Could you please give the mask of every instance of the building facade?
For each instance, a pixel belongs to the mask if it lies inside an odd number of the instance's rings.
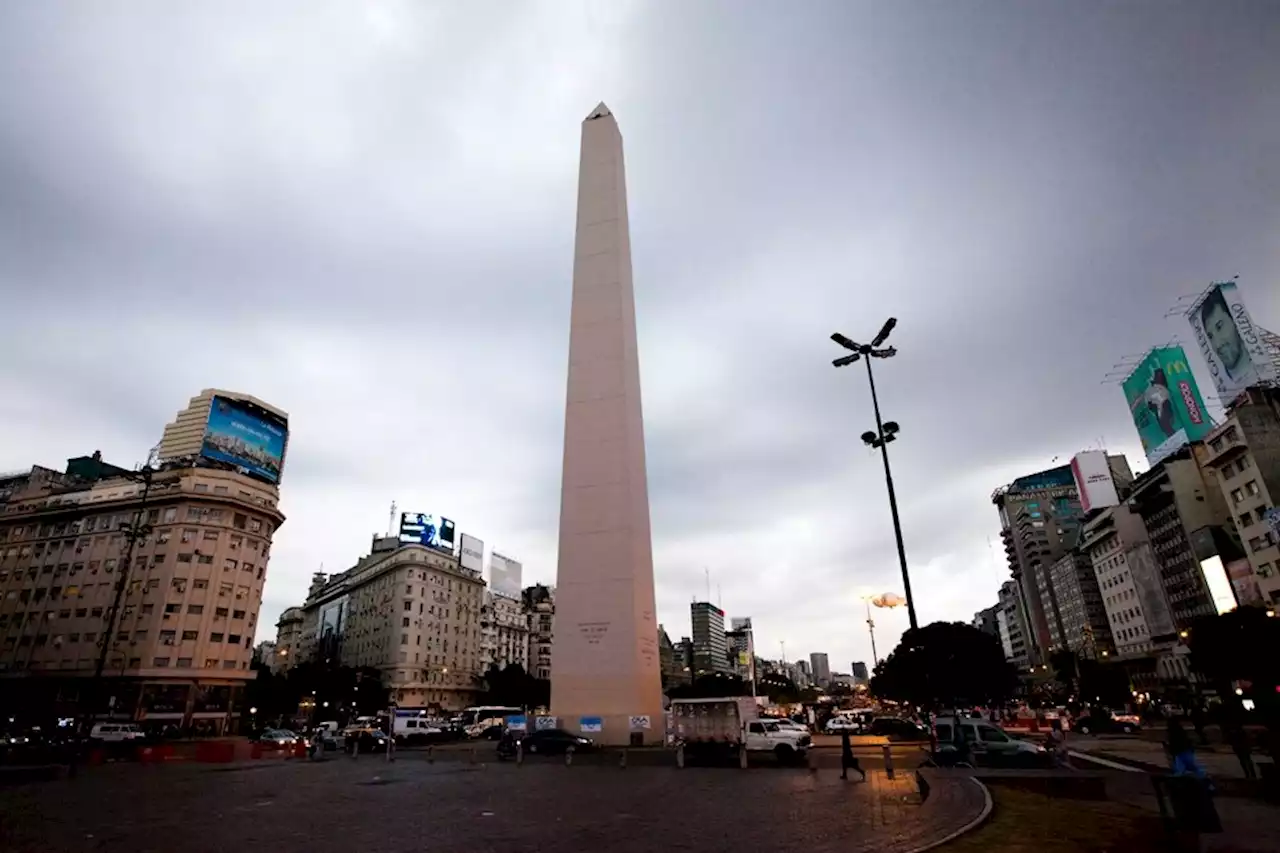
[[[1050,581],[1055,588],[1059,606],[1059,621],[1054,621],[1056,647],[1069,649],[1086,658],[1099,659],[1115,655],[1115,649],[1108,617],[1091,559],[1076,547],[1054,562],[1050,570]]]
[[[486,672],[491,665],[503,668],[509,665],[517,665],[528,671],[529,637],[528,619],[520,601],[485,590],[483,594],[483,603],[481,613],[481,669]]]
[[[709,602],[693,602],[691,606],[691,615],[692,637],[694,649],[694,677],[715,673],[727,673],[731,670],[724,622],[725,612]]]
[[[187,459],[128,477],[114,475],[123,469],[98,464],[101,480],[72,475],[50,476],[47,469],[34,469],[23,484],[8,483],[0,520],[0,692],[5,700],[68,716],[85,711],[79,705],[105,642],[107,650],[104,686],[96,712],[141,722],[149,728],[190,728],[216,733],[235,730],[243,686],[256,675],[249,666],[273,536],[285,519],[278,507],[278,488],[236,472]]]
[[[865,684],[869,682],[870,676],[866,662],[853,662],[851,668],[852,674],[859,684]]]
[[[1020,670],[1024,671],[1030,668],[1032,659],[1023,598],[1017,579],[1004,582],[1000,588],[997,619],[1000,629],[1000,635],[1006,658]]]
[[[302,608],[304,618],[300,651],[308,658],[357,668],[368,667],[378,670],[394,701],[404,707],[424,707],[445,711],[457,711],[473,703],[481,688],[481,616],[485,586],[479,572],[463,568],[454,554],[421,545],[400,543],[397,537],[374,537],[369,554],[348,570],[330,577],[318,575]]]
[[[554,589],[544,585],[535,585],[524,589],[522,596],[522,607],[527,621],[528,635],[527,671],[536,678],[542,680],[549,680],[552,672],[555,608]]]
[[[1223,424],[1206,436],[1204,464],[1215,471],[1224,502],[1232,515],[1237,536],[1263,601],[1272,605],[1280,604],[1280,510],[1276,507],[1280,496],[1280,391],[1263,387],[1251,388],[1235,402]]]
[[[298,662],[305,616],[301,608],[291,606],[283,611],[276,624],[277,631],[274,654],[271,669],[274,674],[285,672]]]

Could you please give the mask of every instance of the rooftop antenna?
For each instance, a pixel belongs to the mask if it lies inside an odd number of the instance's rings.
[[[388,537],[396,535],[395,522],[397,514],[397,503],[393,500],[390,507],[389,518],[387,533]]]
[[[717,607],[723,610],[722,597],[722,590],[721,586],[718,582],[716,587],[717,595],[717,599],[716,601]]]
[[[706,584],[706,600],[709,604],[711,600],[710,591],[711,587],[710,583],[710,579],[709,568],[704,567],[704,571]]]

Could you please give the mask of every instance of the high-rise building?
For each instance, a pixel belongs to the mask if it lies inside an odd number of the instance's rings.
[[[814,683],[820,687],[827,687],[831,682],[831,672],[827,653],[811,653],[809,659]]]
[[[289,607],[282,612],[276,623],[277,632],[275,653],[271,667],[273,672],[278,673],[286,671],[299,662],[299,650],[301,643],[305,616],[299,607]]]
[[[1255,386],[1236,399],[1224,422],[1205,438],[1204,464],[1215,472],[1217,485],[1234,520],[1234,527],[1249,567],[1248,573],[1259,590],[1259,596],[1267,603],[1280,605],[1280,444],[1280,390]],[[1245,574],[1244,567],[1228,564],[1227,569],[1237,587],[1242,587],[1239,576]],[[1248,599],[1248,586],[1236,592],[1239,598]]]
[[[977,629],[996,637],[999,637],[999,632],[997,620],[998,605],[976,612],[972,624]]]
[[[571,313],[556,603],[559,624],[551,691],[552,711],[559,717],[596,716],[603,719],[599,741],[624,744],[632,740],[632,717],[648,717],[650,728],[643,736],[662,740],[664,727],[638,351],[622,140],[617,121],[602,103],[583,120]]]
[[[455,554],[418,544],[401,543],[398,538],[373,536],[370,553],[349,570],[331,576],[317,575],[302,609],[304,620],[299,655],[351,667],[370,667],[379,670],[393,700],[402,706],[454,711],[470,705],[476,697],[478,676],[482,675],[481,630],[484,582],[479,571],[462,568]]]
[[[866,662],[853,662],[851,668],[852,674],[858,683],[864,684],[869,682],[870,676]]]
[[[685,659],[683,648],[676,645],[672,642],[664,627],[659,624],[659,648],[664,690],[690,682],[690,668]]]
[[[1080,536],[1079,549],[1088,555],[1097,579],[1117,652],[1121,659],[1137,657],[1152,652],[1153,646],[1148,616],[1158,609],[1157,600],[1163,596],[1154,568],[1150,542],[1140,516],[1123,503],[1092,515],[1085,524]]]
[[[1031,667],[1031,646],[1029,642],[1024,597],[1021,593],[1018,580],[1010,580],[1002,584],[999,593],[999,610],[997,618],[1000,629],[1000,635],[1006,658],[1023,672]]]
[[[206,389],[190,400],[187,407],[178,413],[174,421],[165,426],[157,457],[162,461],[203,456],[244,468],[277,485],[281,477],[288,441],[288,418],[285,412],[251,395],[217,389]]]
[[[752,621],[750,617],[735,617],[730,620],[731,629],[725,633],[728,647],[731,671],[737,676],[745,680],[752,681],[756,678],[754,646]]]
[[[1055,590],[1059,605],[1058,616],[1052,626],[1055,647],[1069,649],[1093,660],[1116,654],[1110,625],[1095,571],[1089,555],[1074,547],[1050,567],[1050,582]]]
[[[730,660],[724,624],[724,611],[709,602],[692,602],[691,607],[691,622],[694,653],[694,666],[693,670],[695,677],[716,673],[726,673],[730,671]]]
[[[105,642],[107,679],[97,712],[142,722],[149,727],[188,726],[213,733],[237,730],[238,719],[233,716],[245,684],[255,676],[250,660],[273,534],[284,521],[275,486],[235,471],[209,467],[200,459],[174,460],[140,477],[103,462],[98,455],[69,461],[66,474],[37,466],[24,475],[2,478],[0,497],[4,499],[0,538],[0,705],[21,707],[37,716],[73,716],[87,711],[81,705]],[[150,529],[132,544],[125,534],[146,524]]]
[[[992,499],[999,512],[1002,538],[1013,578],[1017,581],[1026,621],[1027,656],[1030,664],[1045,664],[1052,647],[1051,619],[1058,622],[1056,597],[1048,576],[1050,567],[1068,550],[1078,528],[1082,513],[1071,465],[1065,465],[1027,475],[993,492]],[[1108,456],[1113,482],[1119,490],[1132,481],[1132,474],[1123,456]]]

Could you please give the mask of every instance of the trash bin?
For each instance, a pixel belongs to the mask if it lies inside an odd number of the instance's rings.
[[[1166,774],[1152,777],[1163,821],[1168,832],[1217,833],[1223,830],[1213,799],[1209,781],[1191,776],[1178,776]]]

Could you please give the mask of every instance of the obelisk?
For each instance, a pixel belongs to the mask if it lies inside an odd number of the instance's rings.
[[[551,711],[569,731],[580,731],[585,717],[587,735],[603,743],[628,743],[634,729],[648,743],[663,736],[663,716],[640,379],[622,140],[615,118],[602,102],[583,122],[573,277],[558,562],[551,674]]]

